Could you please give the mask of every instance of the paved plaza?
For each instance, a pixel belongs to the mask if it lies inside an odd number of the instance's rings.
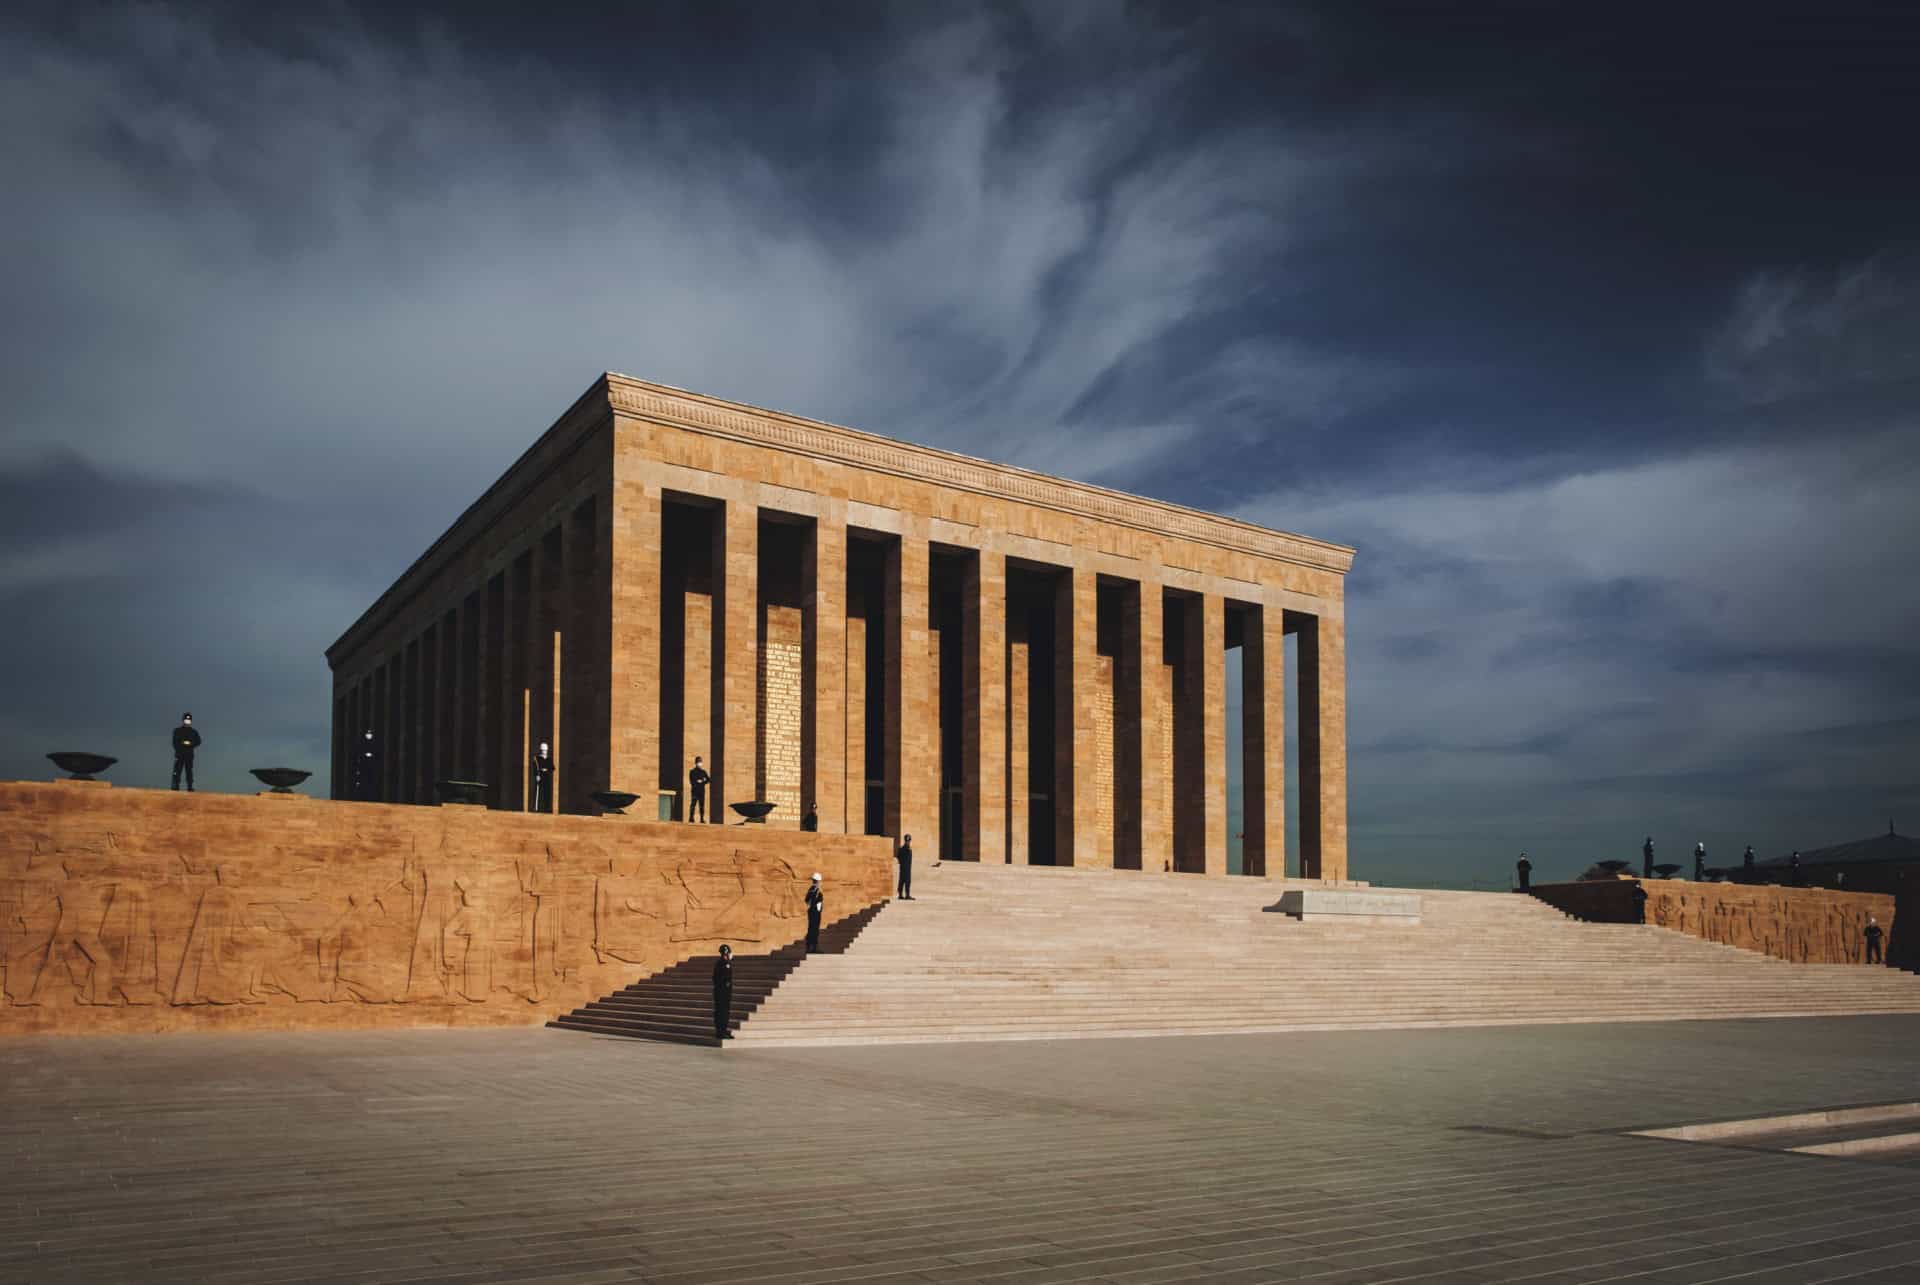
[[[1920,1016],[1463,1029],[719,1052],[544,1030],[20,1038],[1,1042],[0,1281],[646,1281],[690,1285],[736,1281],[1384,1281],[1909,1282],[1920,1280],[1920,1166],[1901,1156],[1835,1157],[1627,1136],[1631,1129],[1920,1099]]]

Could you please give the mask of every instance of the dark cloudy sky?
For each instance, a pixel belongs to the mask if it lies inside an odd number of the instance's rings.
[[[164,784],[167,728],[189,706],[207,731],[207,784],[250,789],[249,765],[326,765],[326,645],[605,368],[1120,487],[1359,546],[1349,594],[1353,867],[1378,881],[1500,879],[1523,846],[1550,877],[1655,840],[1675,858],[1703,838],[1717,860],[1866,836],[1893,818],[1920,832],[1920,191],[1920,8],[1907,4],[1035,4],[673,4],[424,11],[398,6],[7,5],[0,20],[0,776],[46,776],[48,748],[114,752],[121,784]]]

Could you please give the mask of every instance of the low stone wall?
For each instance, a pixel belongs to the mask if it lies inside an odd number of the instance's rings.
[[[1886,933],[1882,946],[1891,941],[1895,912],[1893,896],[1817,889],[1666,880],[1609,879],[1534,886],[1531,894],[1572,916],[1592,922],[1629,923],[1638,921],[1633,892],[1636,883],[1647,890],[1646,923],[1795,962],[1818,963],[1856,963],[1864,961],[1864,928],[1870,912]]]
[[[727,943],[746,953],[802,939],[805,889],[814,870],[823,873],[830,921],[882,900],[893,890],[891,847],[885,838],[574,816],[116,788],[80,782],[0,783],[0,1034],[393,1026],[535,1025],[656,970]]]

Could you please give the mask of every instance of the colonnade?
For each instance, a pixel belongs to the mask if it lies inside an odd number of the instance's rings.
[[[415,612],[373,662],[336,680],[333,728],[333,793],[336,798],[399,803],[432,803],[439,780],[486,783],[490,805],[517,810],[530,809],[529,760],[532,748],[546,741],[557,765],[547,811],[586,811],[588,792],[604,787],[603,755],[594,749],[598,728],[591,700],[575,708],[574,697],[595,687],[595,658],[583,643],[606,616],[600,498],[588,496],[532,527],[464,579],[448,574],[458,588],[427,613]]]
[[[687,471],[616,478],[611,490],[572,498],[468,566],[447,565],[433,611],[412,613],[369,661],[337,675],[334,727],[335,797],[428,803],[438,780],[486,781],[491,807],[528,808],[528,753],[545,740],[558,764],[551,809],[590,812],[590,792],[611,787],[642,795],[635,811],[653,816],[657,791],[685,816],[687,768],[697,753],[713,778],[709,823],[728,822],[727,802],[776,800],[775,824],[795,825],[810,803],[823,831],[912,835],[923,857],[1227,873],[1228,861],[1226,674],[1229,648],[1242,650],[1243,871],[1284,873],[1285,683],[1298,683],[1299,874],[1343,879],[1346,869],[1344,626],[1340,601],[867,505]],[[1286,636],[1295,635],[1296,673],[1287,674]]]
[[[623,492],[614,538],[613,702],[609,776],[618,788],[678,791],[684,816],[687,767],[699,753],[719,803],[777,798],[776,820],[792,826],[811,803],[823,830],[912,835],[922,857],[1226,873],[1228,865],[1226,674],[1228,648],[1242,648],[1243,865],[1246,874],[1284,873],[1285,636],[1296,635],[1301,873],[1343,879],[1346,863],[1344,623],[1339,602],[860,504],[713,478],[700,493],[639,481]],[[772,691],[789,657],[802,670],[798,708],[782,713]],[[733,821],[723,806],[709,809],[709,823]]]

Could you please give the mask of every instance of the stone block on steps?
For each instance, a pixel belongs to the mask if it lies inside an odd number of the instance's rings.
[[[1306,888],[1290,889],[1268,910],[1288,915],[1304,922],[1325,921],[1395,925],[1418,925],[1422,918],[1421,898],[1418,894]]]

